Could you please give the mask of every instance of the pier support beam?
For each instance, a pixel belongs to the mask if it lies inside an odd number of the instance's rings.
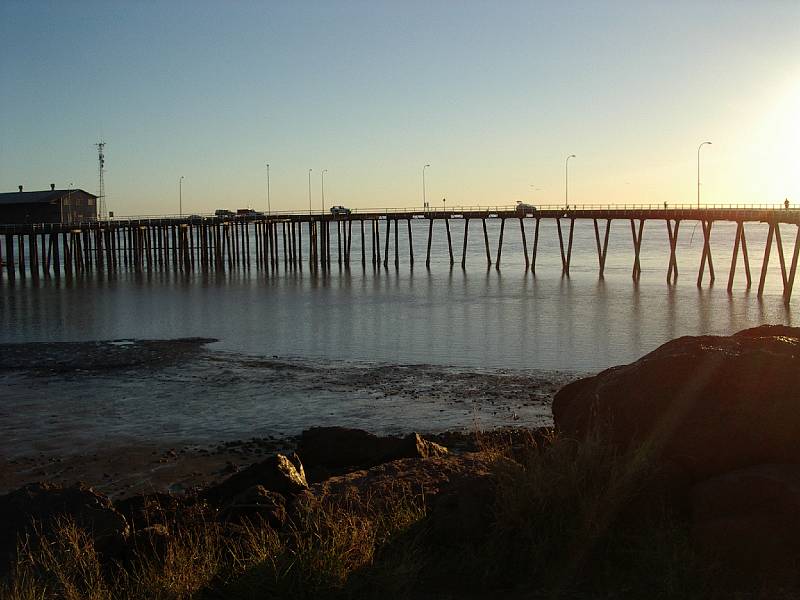
[[[784,298],[787,303],[790,301],[794,284],[798,261],[798,258],[800,254],[800,224],[798,224],[797,231],[790,270],[787,282],[784,287]]]
[[[414,260],[413,243],[412,232],[411,219],[407,219],[408,238],[409,250],[409,256],[410,264],[413,268]]]
[[[454,259],[452,247],[452,242],[450,229],[449,224],[449,218],[446,214],[444,218],[445,222],[448,242],[448,248],[451,268],[454,264]]]
[[[466,262],[467,245],[468,239],[468,230],[469,220],[468,217],[465,221],[464,237],[463,246],[462,259],[461,263],[462,269],[465,268]]]
[[[675,220],[674,229],[673,228],[671,220],[667,218],[666,223],[670,247],[670,255],[667,276],[667,284],[676,283],[678,275],[678,269],[676,253],[680,220]]]
[[[597,219],[593,219],[594,228],[599,265],[599,278],[604,279],[604,273],[610,230],[612,219],[607,219],[603,243],[601,248],[600,236]]]
[[[750,267],[747,252],[745,233],[743,220],[736,223],[737,225],[734,246],[727,288],[728,292],[732,292],[737,262],[739,249],[741,245],[747,283],[747,290],[752,286]]]
[[[760,280],[757,295],[760,299],[763,295],[771,251],[772,241],[774,236],[776,224],[774,223],[770,223],[765,247],[760,276]]]
[[[432,238],[432,234],[434,222],[434,220],[431,216],[429,219],[429,227],[427,244],[426,261],[426,268],[430,268],[430,259]]]
[[[800,225],[798,229],[792,260],[788,274],[787,272],[784,253],[780,231],[779,222],[770,223],[761,271],[758,293],[758,298],[762,297],[765,285],[771,250],[773,237],[774,237],[778,251],[783,287],[783,295],[786,302],[789,302],[793,288],[800,248]]]
[[[502,249],[504,234],[505,218],[501,218],[501,228],[499,238],[497,257],[495,265],[496,268],[499,269],[501,260],[502,253]]]
[[[387,214],[386,221],[386,236],[384,254],[384,267],[388,267],[388,263],[389,253],[388,255],[391,227],[391,220]]]
[[[25,257],[24,238],[24,234],[21,233],[17,235],[18,257],[18,267],[20,278],[24,279],[26,275],[25,270]]]
[[[399,268],[399,243],[398,245],[399,237],[399,232],[398,234],[399,227],[399,223],[398,219],[395,219],[394,226],[394,260],[395,268]]]
[[[702,227],[704,239],[704,243],[702,253],[701,262],[698,275],[697,286],[701,288],[706,261],[708,262],[708,265],[710,280],[709,282],[712,286],[715,280],[715,276],[712,257],[711,253],[710,238],[713,221],[707,221],[701,220],[700,223]]]
[[[562,276],[566,276],[569,277],[569,271],[571,259],[571,255],[573,240],[575,218],[570,218],[570,226],[567,251],[565,252],[564,247],[562,230],[561,229],[560,218],[556,218],[556,219],[562,263]]]
[[[364,227],[364,221],[362,218],[360,221],[361,249],[362,267],[365,268],[366,264],[365,244]]]
[[[351,250],[352,232],[352,219],[348,217],[347,227],[346,240],[345,263],[347,268],[349,269],[350,263]]]
[[[530,263],[528,254],[527,243],[526,235],[524,225],[524,218],[519,218],[521,233],[521,237],[523,245],[523,249],[525,262],[525,269],[527,273],[527,271]]]
[[[373,221],[375,230],[376,254],[377,265],[380,266],[382,261],[381,259],[380,246],[381,246],[380,241],[380,226],[379,228],[380,222],[377,220]]]
[[[539,233],[540,220],[537,216],[535,225],[534,240],[531,261],[531,271],[535,277],[536,271],[536,263],[538,247]]]
[[[343,260],[343,249],[342,236],[344,228],[344,223],[337,220],[337,246],[338,250],[337,255],[338,265],[341,267]]]
[[[485,219],[482,219],[483,232],[485,244],[485,249],[487,261],[487,266],[491,266],[492,262],[489,243],[488,236]]]
[[[632,273],[632,277],[634,281],[638,281],[641,275],[640,254],[642,237],[643,235],[644,219],[640,219],[639,222],[638,235],[636,228],[634,219],[631,219],[630,221],[634,247],[634,263]]]

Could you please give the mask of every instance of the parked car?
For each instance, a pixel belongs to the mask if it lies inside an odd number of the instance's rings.
[[[336,206],[330,206],[330,213],[334,215],[348,215],[352,213],[351,209],[343,206],[338,205]]]
[[[229,217],[233,216],[233,212],[229,210],[225,209],[216,209],[214,213],[216,217]]]
[[[535,206],[530,204],[521,202],[522,201],[517,201],[516,209],[518,212],[529,213],[535,212],[537,210]]]

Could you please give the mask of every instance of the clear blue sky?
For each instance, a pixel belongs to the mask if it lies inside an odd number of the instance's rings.
[[[266,205],[265,163],[270,162],[272,209],[308,209],[307,169],[312,168],[313,205],[320,206],[320,172],[326,168],[326,202],[361,207],[422,205],[421,168],[427,162],[428,197],[432,202],[471,205],[564,202],[564,157],[570,153],[570,202],[694,202],[697,144],[707,138],[714,144],[703,148],[703,195],[706,202],[800,202],[800,10],[798,1],[640,2],[408,2],[49,2],[2,0],[0,10],[0,190],[43,189],[51,183],[97,191],[95,141],[106,139],[108,206],[118,214],[177,213],[178,177],[184,175],[184,212]]]

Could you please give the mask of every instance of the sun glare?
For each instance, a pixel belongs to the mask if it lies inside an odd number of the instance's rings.
[[[772,113],[769,125],[769,136],[773,142],[775,150],[775,162],[774,179],[777,184],[785,188],[784,196],[793,196],[792,200],[800,203],[800,83],[795,83],[788,93],[783,95]]]

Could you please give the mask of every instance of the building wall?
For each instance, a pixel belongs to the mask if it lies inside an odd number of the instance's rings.
[[[64,215],[64,222],[76,222],[93,220],[97,220],[97,212],[96,199],[81,191],[73,192],[67,195],[62,198]],[[55,222],[60,222],[60,203],[55,204],[59,210],[59,217]]]
[[[96,220],[97,216],[96,199],[83,191],[77,190],[70,193],[65,193],[63,197],[48,202],[28,203],[0,204],[0,224],[62,223],[62,204],[63,206],[63,223],[75,223]]]

